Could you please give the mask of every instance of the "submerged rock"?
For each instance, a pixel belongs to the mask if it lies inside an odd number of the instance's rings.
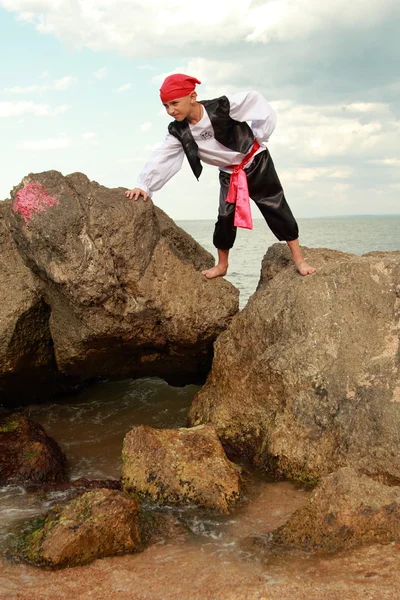
[[[386,486],[356,472],[351,468],[347,467],[323,478],[308,500],[305,506],[295,512],[284,525],[273,533],[273,542],[309,551],[319,551],[334,552],[365,543],[386,543],[400,539],[400,488]]]
[[[64,455],[55,440],[46,434],[42,426],[17,413],[0,419],[0,485],[10,484],[33,483],[40,484],[48,482],[58,483],[67,480],[67,463]]]
[[[53,568],[68,567],[82,565],[104,556],[117,555],[143,550],[139,522],[139,506],[133,499],[119,491],[104,489],[98,489],[79,496],[64,506],[54,508],[46,518],[37,521],[20,545],[19,554],[22,559],[34,565]]]
[[[13,206],[6,211],[6,221],[16,246],[25,264],[37,278],[36,300],[49,307],[46,326],[53,343],[57,368],[66,375],[78,378],[160,376],[174,385],[203,380],[211,365],[214,339],[227,327],[238,308],[238,291],[224,279],[209,281],[199,271],[213,265],[213,258],[149,200],[132,201],[127,199],[122,188],[109,189],[89,180],[84,174],[76,173],[65,177],[55,170],[26,177],[12,192]],[[27,336],[25,353],[31,350]]]
[[[147,426],[139,426],[130,431],[125,437],[123,451],[123,466],[122,473],[123,489],[142,498],[150,499],[160,504],[182,505],[193,504],[216,509],[221,512],[228,512],[229,508],[240,498],[240,468],[228,460],[216,434],[214,426],[208,425],[189,429],[183,428],[175,430],[167,430],[153,429]]]
[[[191,426],[211,421],[226,449],[242,455],[276,475],[312,482],[342,466],[354,465],[384,482],[400,483],[400,375],[399,327],[400,309],[400,252],[374,252],[361,257],[325,249],[304,249],[307,260],[319,269],[313,276],[301,277],[295,270],[286,247],[278,243],[270,248],[264,259],[259,287],[244,309],[215,343],[215,356],[208,380],[193,401],[189,419]]]

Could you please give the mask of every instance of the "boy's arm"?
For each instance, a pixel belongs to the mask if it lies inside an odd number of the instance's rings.
[[[184,157],[184,153],[182,145],[179,140],[172,135],[168,134],[162,144],[157,148],[153,152],[143,169],[138,178],[136,187],[125,192],[126,196],[131,199],[136,200],[141,196],[146,200],[156,191],[162,188],[181,168]]]
[[[255,91],[241,92],[227,96],[230,104],[230,116],[237,121],[250,121],[253,132],[258,142],[265,145],[268,141],[275,128],[277,119],[275,111],[260,93]]]

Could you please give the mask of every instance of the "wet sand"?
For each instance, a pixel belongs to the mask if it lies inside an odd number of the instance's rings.
[[[367,600],[395,600],[399,598],[400,582],[400,546],[371,547],[325,559],[291,559],[280,565],[257,564],[240,561],[234,559],[224,560],[206,551],[199,552],[197,548],[171,546],[153,546],[141,555],[101,559],[87,566],[53,573],[38,570],[32,567],[3,565],[0,561],[0,598],[6,600],[52,600],[56,599],[133,600]]]

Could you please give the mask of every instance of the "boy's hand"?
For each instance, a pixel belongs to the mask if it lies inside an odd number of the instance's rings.
[[[145,191],[140,189],[141,188],[135,188],[131,190],[127,190],[125,193],[126,197],[127,197],[134,200],[138,200],[139,197],[142,196],[144,200],[148,200],[148,195]]]

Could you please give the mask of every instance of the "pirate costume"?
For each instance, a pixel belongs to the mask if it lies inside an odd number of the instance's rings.
[[[200,102],[203,108],[201,119],[193,125],[186,119],[170,123],[167,136],[161,146],[155,150],[139,176],[137,186],[149,195],[163,187],[180,169],[185,155],[195,176],[199,178],[202,171],[202,162],[219,167],[220,191],[219,211],[213,238],[214,245],[220,250],[229,250],[234,244],[237,226],[252,229],[252,223],[249,196],[255,202],[273,233],[280,240],[291,241],[298,238],[298,228],[287,202],[268,150],[265,146],[276,125],[276,115],[272,108],[257,91],[238,93]],[[160,90],[161,101],[166,102],[189,95],[200,81],[189,76],[178,74],[167,78]]]

